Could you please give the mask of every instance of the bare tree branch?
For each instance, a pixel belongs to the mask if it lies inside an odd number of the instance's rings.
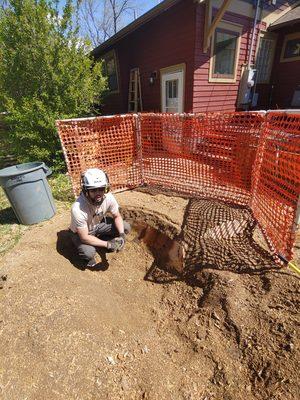
[[[80,11],[81,23],[82,29],[89,37],[95,47],[115,34],[125,25],[135,19],[138,12],[142,10],[140,6],[141,2],[137,0],[82,0]]]

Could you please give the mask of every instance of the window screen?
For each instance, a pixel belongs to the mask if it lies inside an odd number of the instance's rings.
[[[268,83],[270,78],[272,66],[273,56],[274,51],[275,41],[272,39],[261,38],[260,40],[259,47],[257,55],[256,63],[257,75],[257,83]]]
[[[238,33],[228,31],[223,29],[217,28],[215,32],[214,39],[214,58],[213,77],[228,78],[233,78],[235,74],[235,64],[237,47]]]

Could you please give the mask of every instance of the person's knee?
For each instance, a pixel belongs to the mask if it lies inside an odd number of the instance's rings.
[[[81,245],[80,247],[79,245],[78,251],[80,258],[84,259],[85,260],[90,260],[94,258],[96,254],[96,250],[95,247],[88,245]]]
[[[124,230],[125,234],[129,234],[131,231],[131,226],[127,221],[123,221],[124,225]]]

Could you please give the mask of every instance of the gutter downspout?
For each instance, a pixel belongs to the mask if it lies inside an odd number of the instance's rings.
[[[249,53],[248,56],[248,69],[252,68],[251,67],[252,54],[253,50],[255,35],[256,28],[258,17],[259,12],[260,8],[260,0],[257,0],[256,5],[255,15],[253,24],[253,28],[251,40]]]

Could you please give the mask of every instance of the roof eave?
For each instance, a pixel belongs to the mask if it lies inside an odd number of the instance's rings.
[[[108,48],[113,45],[117,42],[149,21],[162,13],[170,8],[174,5],[183,0],[166,0],[164,1],[148,11],[148,12],[144,14],[122,29],[113,36],[91,51],[91,56],[96,57],[102,53]]]
[[[270,25],[268,29],[268,31],[273,31],[278,30],[284,27],[288,26],[292,26],[296,24],[300,23],[300,18],[297,19],[289,21],[286,21],[282,23],[274,25]]]

